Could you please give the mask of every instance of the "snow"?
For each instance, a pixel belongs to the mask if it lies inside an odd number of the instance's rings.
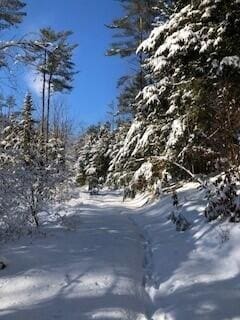
[[[203,213],[205,202],[203,198],[204,192],[197,190],[197,184],[191,182],[178,190],[181,207],[180,212],[192,223],[192,228],[184,233],[175,232],[175,226],[167,218],[172,209],[171,196],[165,196],[158,202],[147,208],[138,209],[138,214],[133,216],[148,245],[150,261],[148,265],[150,277],[146,284],[146,290],[152,301],[152,312],[151,319],[156,320],[162,319],[181,320],[192,319],[197,320],[207,319],[215,320],[240,319],[240,308],[239,304],[240,290],[239,282],[240,278],[240,250],[238,245],[240,233],[240,226],[236,224],[209,224],[204,220]],[[229,240],[225,240],[224,236],[229,233]]]
[[[154,69],[152,69],[156,72],[161,72],[168,64],[168,63],[167,59],[163,56],[156,56],[155,58],[154,56],[153,65]]]
[[[201,6],[207,6],[211,4],[211,0],[204,0],[201,2]]]
[[[134,174],[134,176],[133,180],[137,182],[141,177],[145,177],[146,181],[150,181],[152,177],[152,168],[153,166],[151,162],[147,161],[148,162],[144,162],[141,166]]]
[[[147,105],[148,105],[155,102],[159,102],[158,92],[157,88],[153,85],[149,85],[145,87],[144,88],[142,92],[143,99],[145,100]]]
[[[148,39],[144,40],[137,49],[136,53],[138,54],[139,53],[142,51],[149,51],[153,49],[154,49],[155,45],[156,42],[161,35],[165,30],[165,25],[163,24],[159,26],[154,28],[150,35]]]
[[[9,266],[0,273],[0,319],[45,319],[72,319],[142,319],[146,319],[144,315],[145,311],[143,302],[147,297],[141,285],[143,274],[142,264],[143,256],[143,249],[139,235],[136,231],[134,226],[122,212],[123,208],[119,204],[119,198],[115,195],[110,198],[105,199],[104,195],[100,196],[94,200],[89,199],[89,194],[81,193],[80,198],[71,200],[66,206],[58,209],[58,213],[64,216],[64,223],[48,222],[42,230],[43,235],[23,238],[15,243],[10,243],[4,247],[2,254],[10,261]],[[70,220],[74,219],[74,229],[66,225],[66,216]]]
[[[116,156],[113,160],[110,167],[110,169],[111,171],[118,162],[124,157],[128,155],[130,149],[134,148],[134,147],[138,140],[140,136],[141,128],[143,124],[141,121],[134,121],[131,125],[124,140],[123,146],[121,147]]]
[[[203,15],[202,14],[202,18],[210,18],[211,17],[212,9],[213,8],[210,7],[206,8],[206,9]]]
[[[177,31],[167,37],[162,45],[160,45],[155,54],[155,56],[159,56],[163,54],[167,51],[168,53],[168,57],[170,57],[174,56],[177,52],[181,50],[185,50],[185,49],[184,45],[189,43],[190,40],[193,41],[192,38],[194,37],[194,33],[191,29],[191,27],[187,25],[184,28]]]
[[[155,126],[153,125],[148,125],[146,129],[142,136],[141,137],[137,142],[133,152],[132,153],[133,156],[137,154],[140,150],[144,150],[144,149],[151,141],[151,137],[154,135],[155,131]]]
[[[240,69],[240,57],[238,56],[227,56],[225,57],[221,60],[220,67],[221,70],[226,66],[232,67],[236,69]]]
[[[179,23],[180,23],[184,16],[191,12],[190,7],[192,6],[188,5],[179,12],[171,16],[169,21],[154,28],[149,37],[141,43],[137,50],[137,54],[142,51],[146,52],[155,49],[156,44],[157,44],[159,39],[169,30],[175,30]],[[160,46],[158,50],[156,55],[158,56],[165,51],[168,50],[171,52],[170,56],[180,49],[178,43],[183,40],[185,44],[192,35],[192,31],[190,27],[186,25],[182,30],[174,32],[171,36],[167,37],[164,44]]]
[[[201,41],[201,47],[199,51],[201,53],[203,53],[208,50],[210,46],[214,43],[217,46],[221,40],[220,36],[219,38],[214,41],[211,39],[209,39],[205,41]]]
[[[96,172],[96,168],[92,167],[91,167],[86,170],[86,174],[90,175],[94,175]]]
[[[185,130],[185,119],[182,117],[176,119],[172,122],[171,129],[166,146],[166,151],[167,153],[171,152],[171,148],[170,147],[174,146],[183,135]]]
[[[171,195],[163,195],[158,201],[150,202],[149,195],[139,195],[133,200],[122,202],[121,193],[102,190],[98,196],[91,196],[84,190],[76,190],[75,197],[63,204],[56,205],[54,209],[58,216],[42,214],[41,218],[43,223],[40,233],[1,245],[1,254],[8,262],[7,268],[0,271],[0,318],[8,320],[42,319],[47,320],[53,319],[150,320],[200,320],[204,319],[215,320],[240,319],[240,308],[239,304],[240,292],[240,253],[239,244],[240,228],[239,224],[206,223],[203,213],[206,203],[204,199],[205,191],[197,189],[198,183],[189,183],[177,190],[180,203],[179,211],[191,222],[191,229],[185,232],[176,232],[175,225],[167,218],[173,209]]]

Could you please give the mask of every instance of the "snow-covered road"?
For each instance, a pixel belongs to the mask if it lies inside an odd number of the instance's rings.
[[[9,264],[6,269],[0,271],[0,320],[89,320],[93,319],[110,320],[240,320],[240,251],[239,247],[240,225],[216,222],[206,223],[203,213],[205,205],[204,190],[197,190],[198,184],[190,183],[178,190],[181,212],[191,224],[191,229],[184,232],[176,232],[176,226],[167,218],[173,207],[171,195],[163,195],[160,200],[142,207],[148,197],[138,196],[135,200],[122,203],[120,194],[108,192],[92,197],[83,192],[77,192],[76,196],[64,204],[56,205],[55,209],[62,217],[58,222],[48,215],[48,220],[41,229],[43,234],[36,234],[4,245],[1,249],[0,254],[9,259]],[[46,221],[46,217],[42,216],[42,221]]]
[[[100,319],[139,320],[147,319],[146,315],[149,302],[143,286],[144,273],[143,264],[144,258],[143,241],[136,227],[124,213],[124,209],[117,196],[107,197],[103,195],[92,199],[87,195],[82,193],[78,199],[71,200],[65,207],[61,209],[61,213],[66,215],[63,219],[63,224],[51,223],[46,224],[43,230],[46,235],[29,237],[21,239],[4,247],[2,254],[9,259],[9,266],[0,273],[0,319],[13,320],[44,320],[61,319],[68,320]]]

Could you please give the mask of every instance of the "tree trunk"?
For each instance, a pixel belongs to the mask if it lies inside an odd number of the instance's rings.
[[[41,133],[44,138],[44,132],[45,116],[45,95],[46,79],[46,73],[44,69],[43,73],[43,77],[42,92],[42,111],[41,128]],[[44,56],[44,67],[46,66],[47,56],[47,52],[45,49]],[[44,142],[44,139],[43,140]]]
[[[144,87],[144,81],[143,64],[143,55],[142,50],[139,55],[140,72],[140,90],[142,91]],[[143,41],[143,20],[141,16],[140,16],[139,20],[140,34],[140,45]]]
[[[32,216],[35,224],[37,228],[39,227],[39,223],[37,215],[35,200],[34,191],[32,187],[31,192],[31,203],[30,207]]]
[[[52,75],[50,75],[48,81],[47,102],[47,111],[46,128],[46,143],[48,143],[49,139],[49,131],[50,115],[50,108],[51,92],[51,87]]]

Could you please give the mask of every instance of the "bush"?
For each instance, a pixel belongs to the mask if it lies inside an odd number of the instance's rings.
[[[240,222],[240,202],[239,197],[237,194],[237,188],[236,183],[237,177],[235,173],[233,171],[226,173],[223,177],[219,177],[212,185],[207,186],[208,190],[207,191],[207,195],[208,203],[205,209],[204,213],[206,218],[208,222],[218,219],[222,220],[227,219],[231,222]]]
[[[179,212],[179,201],[178,196],[176,191],[174,191],[172,195],[173,207],[174,205],[175,210],[170,214],[168,218],[176,225],[176,231],[180,231],[179,232],[188,230],[191,226],[191,223],[187,220],[183,214]]]

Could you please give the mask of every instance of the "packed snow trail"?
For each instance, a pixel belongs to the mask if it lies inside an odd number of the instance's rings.
[[[137,231],[136,227],[123,212],[125,207],[121,207],[120,197],[100,195],[92,198],[88,195],[81,193],[79,199],[73,199],[61,210],[64,217],[60,220],[64,223],[49,222],[41,229],[46,235],[23,238],[4,247],[2,253],[9,261],[8,267],[0,272],[0,320],[24,320],[28,319],[41,320],[60,319],[83,320],[91,319],[148,320],[147,313],[149,302],[143,287],[144,271],[143,265],[144,255],[143,240]]]
[[[61,216],[58,223],[52,214],[48,219],[42,215],[42,221],[47,221],[41,229],[43,233],[11,242],[1,247],[0,255],[4,256],[10,261],[6,269],[0,271],[0,320],[52,320],[56,319],[73,320],[185,320],[240,320],[240,251],[239,246],[240,224],[219,223],[218,220],[207,224],[203,214],[206,202],[203,190],[197,190],[198,184],[188,183],[178,190],[181,212],[191,224],[191,228],[185,232],[176,232],[176,227],[168,218],[173,208],[171,195],[163,195],[160,199],[144,207],[147,197],[138,196],[133,200],[122,203],[120,194],[108,192],[92,197],[82,191],[64,205],[58,205],[55,209]]]

